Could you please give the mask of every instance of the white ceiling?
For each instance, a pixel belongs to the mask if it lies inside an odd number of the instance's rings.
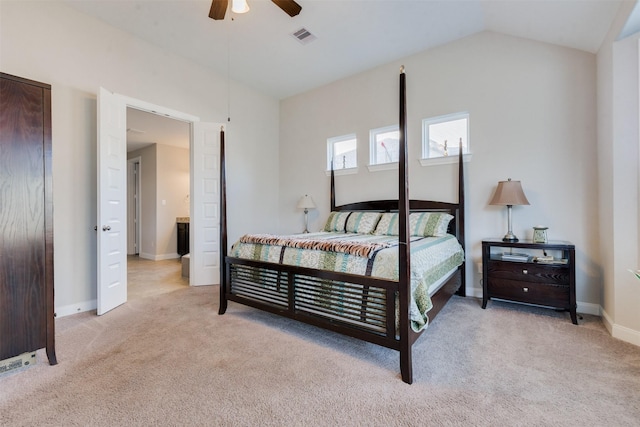
[[[189,148],[190,134],[190,124],[179,120],[171,119],[166,117],[132,108],[127,108],[127,150],[128,152],[137,150],[153,144],[161,144],[174,146],[182,148]]]
[[[208,17],[211,0],[62,0],[76,9],[202,65],[221,75],[277,98],[282,99],[481,31],[488,30],[578,49],[594,53],[599,49],[621,2],[617,0],[296,0],[302,7],[301,13],[292,19],[269,0],[247,0],[252,10],[244,15],[233,14],[229,9],[224,21],[214,21]],[[129,127],[145,130],[146,134],[127,133],[132,141],[144,143],[167,141],[168,128],[161,133],[153,133],[151,122],[129,122]],[[303,45],[290,34],[302,28],[309,30],[318,39]],[[144,114],[134,114],[131,120],[144,118]]]
[[[251,11],[239,16],[228,11],[224,21],[214,21],[208,17],[211,0],[62,0],[76,9],[198,63],[224,76],[281,99],[466,36],[485,30],[489,30],[579,49],[594,53],[599,49],[620,4],[620,0],[296,0],[302,7],[301,13],[292,19],[269,0],[248,0]],[[303,26],[318,38],[305,46],[290,35]]]

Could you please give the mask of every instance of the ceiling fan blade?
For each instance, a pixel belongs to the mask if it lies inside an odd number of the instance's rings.
[[[224,19],[226,12],[228,4],[228,0],[212,0],[211,9],[210,7],[209,17],[215,20],[220,20]]]
[[[272,2],[276,4],[280,8],[291,17],[298,15],[302,9],[300,5],[293,0],[272,0]]]

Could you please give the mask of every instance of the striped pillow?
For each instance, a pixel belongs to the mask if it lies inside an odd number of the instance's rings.
[[[410,235],[424,237],[441,237],[446,235],[449,223],[454,216],[441,212],[418,212],[416,213],[411,213],[409,219]],[[392,236],[399,235],[399,220],[398,213],[384,213],[378,224],[374,234],[379,235],[390,235]]]
[[[398,221],[398,213],[383,213],[379,221],[374,233],[376,235],[386,235],[395,236],[399,234]]]
[[[346,223],[348,218],[352,212],[331,212],[324,227],[324,231],[331,232],[335,231],[340,232],[344,232]]]
[[[437,237],[441,237],[446,235],[449,224],[453,217],[452,215],[442,212],[419,212],[419,213],[410,213],[410,233],[412,236]]]
[[[377,212],[353,212],[348,218],[346,225],[346,231],[349,232],[363,234],[371,234],[375,230],[378,223],[382,214],[383,213]]]

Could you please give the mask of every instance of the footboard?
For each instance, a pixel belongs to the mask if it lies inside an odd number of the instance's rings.
[[[227,282],[224,291],[226,299],[264,310],[390,348],[399,350],[399,342],[396,337],[396,296],[398,292],[398,282],[371,277],[242,259],[227,256],[225,264]]]

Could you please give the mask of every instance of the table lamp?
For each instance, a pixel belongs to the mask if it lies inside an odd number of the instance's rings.
[[[305,227],[304,233],[309,233],[308,226],[308,213],[309,209],[315,209],[316,206],[311,196],[305,195],[301,197],[297,204],[297,209],[304,209]]]
[[[519,239],[512,233],[512,206],[517,205],[528,205],[530,204],[523,191],[520,181],[512,181],[510,177],[507,181],[501,181],[499,182],[493,197],[490,203],[492,205],[506,205],[508,210],[508,231],[502,240],[506,242],[518,242]]]

